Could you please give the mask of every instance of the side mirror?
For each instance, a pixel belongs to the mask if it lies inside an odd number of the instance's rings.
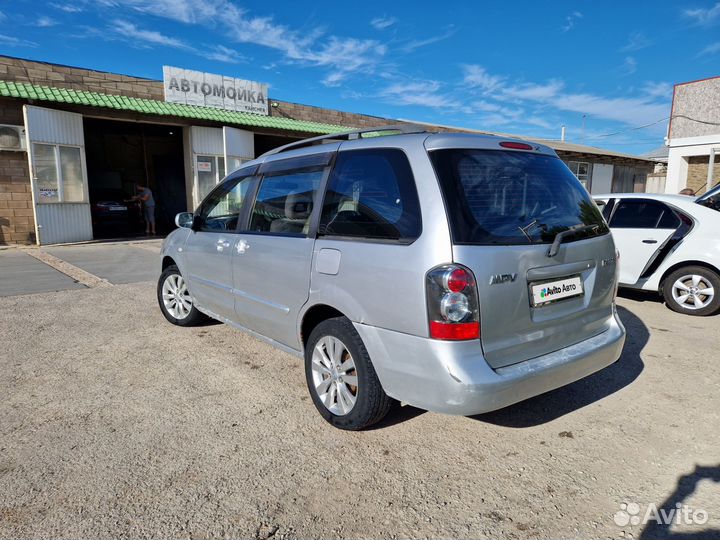
[[[194,221],[194,217],[193,213],[187,212],[181,212],[176,215],[175,219],[175,223],[177,227],[182,228],[191,228]]]

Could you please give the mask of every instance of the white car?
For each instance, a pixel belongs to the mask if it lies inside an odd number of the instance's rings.
[[[646,194],[642,193],[598,195],[595,199],[610,227],[619,255],[619,286],[660,292],[669,308],[688,315],[704,316],[716,313],[720,308],[720,185],[716,187],[700,198],[681,195]]]

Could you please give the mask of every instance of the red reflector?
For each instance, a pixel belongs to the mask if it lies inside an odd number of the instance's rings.
[[[533,147],[531,145],[524,143],[508,141],[504,141],[499,143],[500,147],[522,150],[533,150]]]
[[[448,323],[436,321],[430,321],[430,332],[431,338],[445,340],[462,340],[475,339],[479,338],[479,322],[457,323]]]
[[[470,280],[468,273],[464,269],[460,268],[456,268],[455,270],[452,270],[447,278],[447,288],[452,292],[460,292],[464,290],[468,285]]]

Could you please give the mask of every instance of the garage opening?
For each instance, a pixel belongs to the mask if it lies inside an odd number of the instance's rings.
[[[84,126],[89,193],[94,238],[125,238],[145,235],[146,225],[140,203],[129,199],[136,194],[136,185],[150,187],[156,204],[155,208],[156,230],[158,235],[168,234],[174,227],[174,216],[187,208],[185,173],[184,169],[182,128],[175,126],[129,122],[122,122],[84,118]]]

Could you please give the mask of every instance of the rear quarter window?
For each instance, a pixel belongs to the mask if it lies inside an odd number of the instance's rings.
[[[575,226],[598,225],[593,231],[578,232],[570,241],[606,233],[608,229],[598,208],[577,179],[562,161],[555,156],[514,151],[463,149],[449,149],[430,151],[430,156],[441,186],[445,200],[454,242],[466,244],[508,244],[551,243],[558,233]]]
[[[411,242],[421,234],[421,222],[420,207],[414,179],[408,159],[404,152],[398,149],[383,148],[381,149],[353,150],[340,152],[328,182],[318,234],[325,235]]]

